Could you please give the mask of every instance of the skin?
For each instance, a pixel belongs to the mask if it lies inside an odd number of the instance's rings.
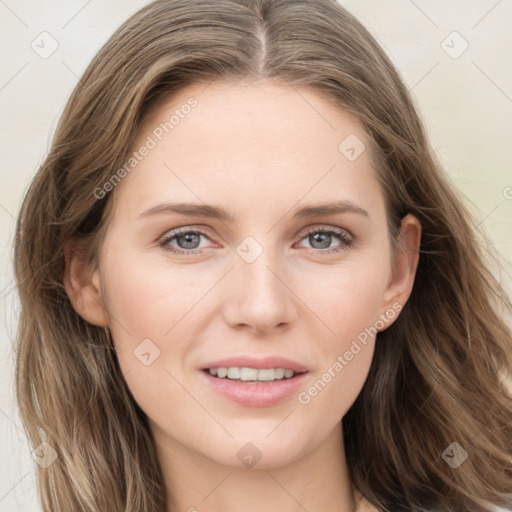
[[[275,511],[374,510],[350,483],[343,445],[342,418],[358,396],[367,377],[374,353],[375,337],[370,337],[365,345],[307,405],[299,402],[296,394],[269,408],[244,407],[219,395],[200,379],[199,369],[204,363],[234,355],[280,355],[305,364],[309,371],[303,391],[322,376],[366,328],[377,325],[381,331],[392,324],[411,293],[417,266],[421,226],[412,214],[403,219],[396,261],[392,265],[383,194],[371,167],[368,149],[352,162],[337,148],[349,134],[354,134],[369,147],[368,136],[356,118],[330,104],[315,91],[275,81],[226,81],[191,85],[152,109],[133,147],[140,148],[156,127],[193,96],[199,104],[115,187],[115,211],[97,264],[87,264],[78,250],[68,247],[66,287],[76,312],[92,324],[110,327],[119,362],[134,398],[149,417],[167,487],[181,511],[233,512],[242,506],[246,512]],[[168,212],[137,218],[142,212],[166,201],[205,203],[222,207],[238,218],[232,221],[189,216]],[[293,220],[295,208],[336,200],[348,200],[367,211],[368,216],[349,212]],[[186,239],[174,239],[168,246],[197,254],[172,254],[158,243],[181,227],[204,230],[208,236],[192,237],[194,248],[187,249]],[[247,236],[253,237],[264,252],[250,264],[235,251]],[[147,367],[133,353],[147,337],[160,349],[160,355]],[[323,245],[307,232],[319,233],[328,226],[353,236],[350,247],[335,235]],[[236,455],[250,441],[262,454],[255,466],[247,467]],[[397,313],[383,325],[376,321],[393,310]],[[339,252],[325,254],[326,248],[343,247]]]

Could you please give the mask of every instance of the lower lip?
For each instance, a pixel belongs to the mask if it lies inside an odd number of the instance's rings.
[[[265,382],[244,382],[214,377],[207,371],[202,370],[201,372],[209,385],[220,394],[242,405],[250,407],[268,407],[276,404],[296,393],[305,380],[308,372],[298,374],[291,378]]]

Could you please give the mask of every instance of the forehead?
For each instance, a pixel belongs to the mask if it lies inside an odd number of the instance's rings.
[[[148,146],[133,168],[117,187],[116,195],[126,196],[126,205],[141,212],[151,199],[196,200],[211,202],[210,198],[245,206],[249,200],[296,202],[306,194],[311,198],[326,200],[348,194],[353,200],[365,203],[378,191],[370,161],[368,136],[357,118],[329,101],[315,90],[293,86],[281,81],[245,82],[239,80],[193,84],[162,100],[149,112],[132,148],[132,153]]]
[[[266,79],[255,83],[238,80],[224,80],[207,83],[195,83],[162,100],[147,113],[144,124],[139,135],[139,140],[147,134],[153,134],[163,146],[172,141],[171,132],[175,137],[192,126],[197,139],[193,142],[198,146],[218,141],[226,134],[235,135],[233,139],[223,140],[224,144],[219,149],[233,149],[233,146],[252,142],[254,146],[263,142],[279,148],[283,142],[295,142],[298,151],[301,143],[308,142],[307,149],[311,150],[322,139],[336,150],[341,136],[352,132],[363,140],[368,136],[358,119],[315,89],[293,86],[281,80]]]

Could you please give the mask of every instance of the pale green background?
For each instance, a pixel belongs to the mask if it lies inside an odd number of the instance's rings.
[[[511,157],[512,139],[512,34],[510,28],[512,5],[511,0],[414,0],[341,0],[342,4],[357,16],[382,44],[406,80],[421,111],[437,154],[477,217],[489,232],[497,250],[508,262],[512,261],[512,187]],[[24,190],[47,151],[58,118],[79,76],[95,53],[122,21],[147,2],[140,0],[45,0],[0,0],[0,109],[1,154],[0,223],[0,289],[2,293],[0,321],[0,384],[0,511],[39,511],[36,497],[33,463],[22,432],[13,397],[12,374],[12,342],[15,326],[17,305],[14,293],[10,257],[14,222]],[[48,31],[59,43],[58,50],[45,61],[31,49],[31,42],[43,31]],[[441,48],[441,42],[453,31],[458,31],[470,46],[458,59],[453,59]],[[510,286],[510,269],[501,278]]]

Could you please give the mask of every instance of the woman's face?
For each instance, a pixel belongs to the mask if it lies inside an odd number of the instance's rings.
[[[391,265],[384,198],[370,164],[367,135],[356,118],[335,108],[309,89],[298,89],[279,82],[218,82],[190,86],[152,110],[132,149],[137,153],[125,168],[126,175],[115,188],[115,210],[93,279],[108,314],[104,323],[110,326],[120,366],[135,399],[147,415],[158,442],[180,446],[224,465],[247,466],[260,457],[259,468],[287,464],[318,448],[337,426],[358,395],[366,379],[372,360],[376,331],[385,329],[396,319],[411,290],[417,258],[411,251]],[[405,239],[413,246],[420,241],[415,219],[409,215],[404,224]],[[227,377],[212,376],[207,368],[229,368]],[[281,369],[274,372],[271,368],[291,369],[297,372],[289,380]],[[237,374],[233,367],[250,368]]]

